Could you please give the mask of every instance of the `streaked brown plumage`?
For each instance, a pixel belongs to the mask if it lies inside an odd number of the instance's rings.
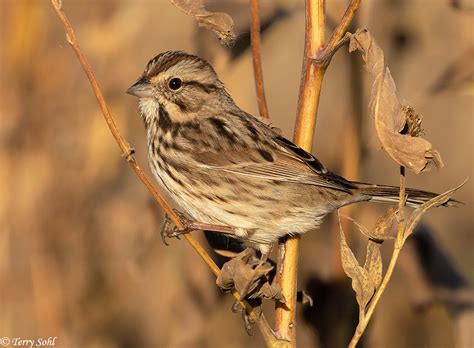
[[[361,201],[398,202],[398,187],[351,182],[329,171],[312,155],[278,134],[261,120],[243,111],[236,105],[211,66],[201,58],[181,52],[170,51],[159,54],[149,62],[141,78],[126,92],[139,97],[140,112],[146,128],[149,160],[152,172],[184,212],[198,222],[235,227],[236,236],[249,242],[266,254],[278,239],[286,234],[301,233],[317,228],[325,215],[345,205]],[[416,206],[435,195],[431,193],[409,189],[407,203]]]

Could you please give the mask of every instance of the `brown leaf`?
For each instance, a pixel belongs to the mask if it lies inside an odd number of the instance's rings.
[[[350,53],[356,50],[360,51],[366,64],[366,68],[372,76],[374,80],[372,87],[370,102],[370,109],[375,119],[375,129],[384,149],[392,159],[416,173],[427,170],[433,165],[437,167],[443,166],[439,152],[433,149],[431,143],[422,138],[400,133],[405,128],[406,118],[396,93],[396,86],[388,68],[385,64],[384,54],[381,48],[376,44],[368,30],[364,29],[358,29],[355,34],[349,35],[350,39],[349,49]]]
[[[222,42],[229,46],[231,46],[235,42],[236,36],[233,30],[234,24],[232,17],[226,13],[222,12],[210,12],[205,9],[202,0],[171,0],[172,3],[179,9],[188,15],[194,17],[199,27],[200,26],[212,30]]]
[[[269,262],[261,263],[259,259],[255,256],[255,250],[248,248],[235,257],[223,265],[221,272],[216,281],[216,284],[225,291],[229,291],[234,287],[244,298],[253,299],[272,299],[284,303],[285,301],[281,293],[280,287],[276,285],[270,284],[269,279],[273,267]]]
[[[363,267],[367,272],[374,288],[374,290],[378,288],[382,280],[382,273],[383,267],[380,249],[381,244],[370,240],[368,242],[366,255],[365,262]]]
[[[374,231],[372,235],[376,238],[382,237],[382,238],[388,235],[389,230],[392,228],[393,224],[396,219],[398,210],[398,207],[391,207],[386,210],[386,211],[382,216],[378,218]]]
[[[360,266],[356,258],[347,243],[340,223],[341,249],[341,257],[343,269],[346,274],[352,281],[352,287],[356,294],[356,299],[358,303],[360,319],[361,320],[365,314],[365,309],[372,297],[375,291],[375,287],[367,270]]]
[[[372,239],[377,242],[382,242],[388,239],[395,239],[394,237],[380,231],[381,227],[379,224],[380,218],[379,220],[374,231],[370,231],[365,227],[352,218],[348,216],[341,214],[338,215],[349,220],[356,225],[357,229],[358,227],[359,232],[370,239]],[[388,212],[389,211],[391,212],[390,215],[393,215],[393,218],[395,218],[394,211],[398,210],[395,208],[391,208],[387,211],[386,215],[389,215]],[[386,228],[387,232],[391,226]]]
[[[374,230],[371,234],[373,239],[369,239],[367,247],[366,257],[364,267],[367,271],[374,287],[376,290],[378,288],[382,280],[382,276],[383,266],[380,248],[382,242],[388,235],[390,229],[391,229],[396,218],[397,207],[390,207],[378,220]]]
[[[454,193],[456,191],[464,185],[467,180],[465,180],[462,184],[435,197],[424,203],[414,210],[410,217],[408,219],[405,228],[404,237],[404,241],[412,234],[414,229],[420,220],[423,215],[430,209],[441,205],[449,201],[449,200]]]
[[[418,137],[424,135],[424,131],[421,126],[422,120],[422,116],[416,112],[414,108],[408,105],[402,107],[402,113],[404,114],[406,123],[405,129],[400,133],[404,134],[408,134],[414,137]]]

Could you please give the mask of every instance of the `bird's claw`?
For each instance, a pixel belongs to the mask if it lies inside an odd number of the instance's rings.
[[[184,214],[175,209],[173,209],[174,212],[180,220],[183,227],[177,227],[175,224],[167,214],[165,216],[164,222],[160,232],[161,238],[163,243],[168,246],[169,245],[166,240],[168,238],[176,238],[179,240],[181,235],[189,232],[193,229],[190,226],[191,220]]]

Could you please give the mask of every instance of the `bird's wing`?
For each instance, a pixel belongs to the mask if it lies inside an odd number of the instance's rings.
[[[278,134],[272,132],[271,137],[273,141],[267,142],[254,142],[249,146],[236,146],[221,152],[205,150],[194,153],[194,157],[201,167],[210,169],[214,171],[221,171],[268,180],[272,180],[290,182],[313,185],[330,188],[346,192],[350,192],[354,185],[345,179],[328,171],[317,158]]]

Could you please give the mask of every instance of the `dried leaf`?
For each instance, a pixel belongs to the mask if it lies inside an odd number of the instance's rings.
[[[424,135],[424,131],[421,126],[422,120],[422,116],[416,112],[414,108],[408,105],[402,107],[402,112],[405,116],[406,124],[405,128],[402,132],[402,134],[408,134],[414,137],[418,137]]]
[[[222,268],[221,273],[217,279],[216,284],[225,291],[229,291],[234,288],[244,297],[250,299],[273,299],[283,303],[285,302],[284,298],[281,293],[279,286],[270,284],[269,280],[273,267],[269,262],[261,263],[259,259],[255,256],[255,250],[248,248],[240,253],[234,258],[224,264]]]
[[[376,241],[383,241],[389,239],[395,239],[394,237],[387,234],[388,235],[383,235],[379,233],[376,225],[376,229],[374,232],[370,231],[365,227],[349,216],[341,214],[338,215],[351,221],[359,230],[359,232],[370,239],[374,239]]]
[[[219,39],[227,45],[230,46],[235,42],[236,36],[233,30],[234,24],[232,17],[226,13],[222,12],[210,12],[205,9],[202,0],[171,0],[172,3],[179,9],[188,15],[194,17],[199,27],[200,26],[212,30],[217,35]]]
[[[392,228],[393,224],[397,217],[398,207],[391,207],[386,210],[386,212],[377,220],[376,225],[373,234],[376,238],[382,237],[381,239],[386,236],[387,236],[390,229]]]
[[[382,276],[383,266],[381,254],[380,249],[381,244],[380,243],[369,240],[367,247],[366,257],[365,262],[363,267],[367,272],[370,278],[372,284],[374,288],[374,290],[378,288],[382,280]]]
[[[364,266],[368,273],[374,287],[376,290],[380,285],[382,278],[383,264],[380,250],[381,242],[386,238],[396,219],[397,207],[390,207],[377,221],[374,231],[371,234],[377,239],[369,239]]]
[[[365,309],[372,297],[375,291],[375,287],[367,270],[360,266],[352,251],[346,241],[341,224],[340,223],[341,249],[341,257],[343,269],[346,274],[352,281],[352,287],[356,294],[356,299],[358,303],[359,307],[360,318],[362,319],[365,314]]]
[[[449,201],[449,200],[454,193],[456,191],[464,185],[467,180],[465,180],[462,184],[435,197],[424,203],[414,210],[410,217],[408,219],[406,224],[404,237],[404,241],[412,234],[414,229],[420,220],[423,215],[430,209],[444,204]]]
[[[350,38],[349,51],[352,52],[356,50],[360,51],[368,69],[374,80],[372,87],[370,102],[370,109],[375,119],[375,125],[378,136],[384,149],[394,161],[402,165],[417,173],[428,170],[433,165],[437,167],[443,166],[439,152],[433,149],[431,143],[422,138],[400,133],[405,128],[406,118],[396,94],[396,86],[388,68],[385,64],[384,54],[381,48],[376,44],[368,30],[364,29],[358,29],[356,33],[349,36]]]

